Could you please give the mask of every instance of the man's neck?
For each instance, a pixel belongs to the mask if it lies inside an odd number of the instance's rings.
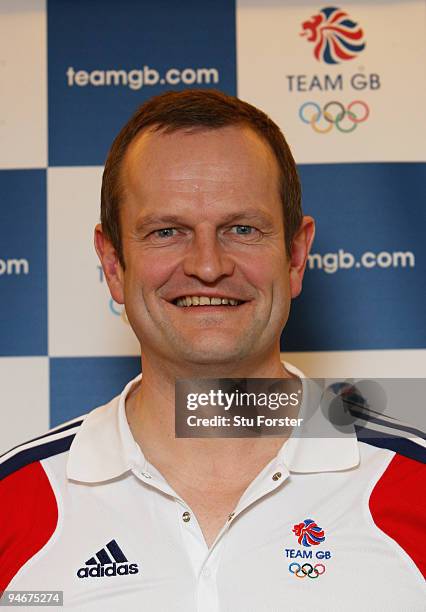
[[[148,461],[161,471],[162,465],[175,466],[180,475],[193,481],[198,473],[202,479],[232,479],[235,473],[241,474],[241,456],[244,456],[244,464],[249,472],[260,464],[265,464],[273,457],[285,441],[281,438],[175,438],[175,382],[176,378],[215,377],[224,376],[224,370],[219,367],[206,369],[192,367],[186,371],[182,368],[176,371],[162,367],[148,359],[143,359],[143,377],[140,385],[131,392],[126,401],[126,414],[133,435]],[[261,364],[241,364],[226,368],[226,378],[289,378],[294,376],[283,367],[278,353],[272,360],[263,360]]]

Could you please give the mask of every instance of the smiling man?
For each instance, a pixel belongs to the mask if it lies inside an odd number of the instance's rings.
[[[287,317],[291,293],[289,273],[290,265],[286,260],[283,214],[278,190],[279,172],[272,153],[264,142],[248,127],[229,126],[214,130],[190,130],[165,133],[159,130],[147,130],[130,146],[123,163],[122,181],[126,186],[126,194],[120,213],[123,249],[121,266],[117,260],[115,248],[99,227],[97,231],[97,246],[114,299],[125,304],[129,320],[141,342],[143,358],[149,356],[150,367],[161,370],[160,378],[168,368],[172,381],[179,372],[188,374],[188,366],[206,373],[218,367],[222,374],[227,370],[253,372],[260,366],[276,373],[282,369],[277,350],[279,335]],[[312,221],[308,237],[304,222],[302,246],[306,252],[306,242],[312,234]]]
[[[216,370],[220,373],[255,375],[266,372],[270,376],[283,376],[279,355],[279,338],[288,316],[290,300],[299,293],[308,251],[313,237],[313,220],[302,216],[297,175],[289,149],[278,131],[273,134],[275,147],[281,149],[281,168],[274,152],[261,131],[272,130],[272,122],[248,105],[227,102],[229,108],[215,108],[227,103],[217,93],[199,97],[209,103],[201,117],[197,108],[191,109],[198,97],[168,96],[145,106],[128,131],[139,130],[125,150],[126,131],[113,148],[105,170],[102,207],[103,223],[97,228],[96,244],[114,300],[125,304],[129,320],[141,343],[144,366],[144,382],[157,372],[163,388],[165,369],[173,387],[176,375],[198,372],[210,375]],[[261,119],[265,123],[255,131],[249,123]],[[110,174],[119,173],[112,186]],[[173,109],[178,100],[182,109]]]
[[[293,157],[280,130],[263,112],[244,102],[216,91],[190,91],[164,94],[145,103],[120,132],[110,151],[103,176],[101,222],[95,229],[95,244],[114,301],[125,305],[129,321],[140,342],[143,374],[128,384],[119,398],[7,454],[1,465],[3,499],[22,498],[26,504],[2,532],[0,588],[64,590],[64,605],[83,610],[133,610],[197,612],[232,612],[294,610],[422,609],[419,551],[409,525],[417,463],[389,451],[359,444],[355,438],[310,440],[263,437],[211,439],[175,437],[175,382],[183,378],[257,378],[298,379],[302,373],[280,360],[280,335],[288,319],[291,300],[300,293],[308,254],[314,235],[314,221],[301,212],[300,189]],[[403,513],[406,518],[401,542],[394,533]],[[390,593],[384,580],[399,584],[399,596]],[[357,597],[347,599],[357,575]],[[389,505],[390,489],[401,501]],[[368,583],[374,573],[375,589]]]

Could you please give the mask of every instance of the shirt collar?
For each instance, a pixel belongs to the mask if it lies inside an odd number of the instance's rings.
[[[72,480],[87,483],[103,482],[114,479],[135,468],[142,472],[147,470],[147,462],[142,451],[134,439],[127,420],[125,409],[126,398],[135,385],[141,381],[142,373],[127,384],[122,393],[107,404],[99,407],[89,413],[78,430],[70,448],[67,466],[67,477]],[[303,401],[299,416],[308,422],[307,429],[293,436],[284,443],[276,458],[285,465],[290,472],[303,473],[338,471],[354,468],[359,464],[359,450],[355,432],[351,435],[340,434],[328,423],[319,409],[308,415],[312,394],[309,380],[296,368],[284,361],[286,369],[301,379],[303,388]],[[309,435],[309,431],[316,432],[321,431],[321,438],[313,433]]]
[[[140,374],[128,383],[120,395],[111,400],[108,404],[98,407],[89,413],[78,430],[70,448],[67,466],[67,477],[72,480],[89,483],[101,482],[117,478],[137,465],[144,466],[146,461],[140,448],[134,439],[127,421],[125,410],[125,401],[132,388],[141,381],[142,374]]]
[[[306,473],[340,471],[354,468],[359,465],[360,459],[358,440],[354,429],[349,433],[344,433],[337,430],[325,416],[320,406],[322,390],[314,380],[308,378],[299,370],[290,364],[283,362],[286,368],[301,379],[303,390],[303,396],[302,405],[298,417],[303,418],[302,428],[294,431],[293,435],[284,443],[279,452],[278,456],[292,473]]]

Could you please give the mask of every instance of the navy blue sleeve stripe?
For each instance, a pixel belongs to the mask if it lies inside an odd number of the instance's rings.
[[[368,423],[373,423],[384,426],[388,428],[394,429],[401,432],[406,432],[422,439],[425,439],[426,437],[425,433],[418,429],[413,427],[408,426],[404,424],[400,424],[371,416],[371,415],[364,412],[360,412],[350,407],[350,414]]]
[[[403,438],[361,427],[355,426],[357,436],[359,441],[376,447],[388,449],[408,458],[416,460],[423,463],[426,463],[426,449],[422,446],[406,438]]]
[[[70,429],[80,426],[83,422],[84,419],[82,419],[69,424],[68,424],[56,429],[50,431],[44,434],[34,438],[26,441],[9,449],[4,453],[0,455],[0,459],[14,450],[26,445],[27,444],[34,442],[38,440],[43,440],[43,439]]]
[[[31,463],[68,451],[75,436],[75,433],[71,435],[26,449],[23,450],[17,453],[9,459],[0,464],[0,480]]]

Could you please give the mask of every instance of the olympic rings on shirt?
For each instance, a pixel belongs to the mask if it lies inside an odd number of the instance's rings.
[[[289,572],[298,578],[304,578],[308,577],[314,580],[326,572],[325,564],[319,563],[314,566],[313,567],[310,563],[306,563],[302,565],[296,562],[292,562],[289,566]],[[322,571],[318,571],[320,567]]]
[[[367,104],[360,100],[354,100],[345,108],[343,104],[337,101],[331,101],[324,105],[323,110],[316,102],[306,102],[302,104],[299,110],[299,117],[305,123],[310,125],[315,132],[323,134],[330,132],[334,125],[341,133],[349,133],[354,131],[359,123],[366,121],[370,114],[370,110]],[[351,122],[347,128],[341,124],[346,117]],[[325,124],[321,128],[320,123],[321,117],[325,119]],[[314,109],[310,111],[306,109]]]

